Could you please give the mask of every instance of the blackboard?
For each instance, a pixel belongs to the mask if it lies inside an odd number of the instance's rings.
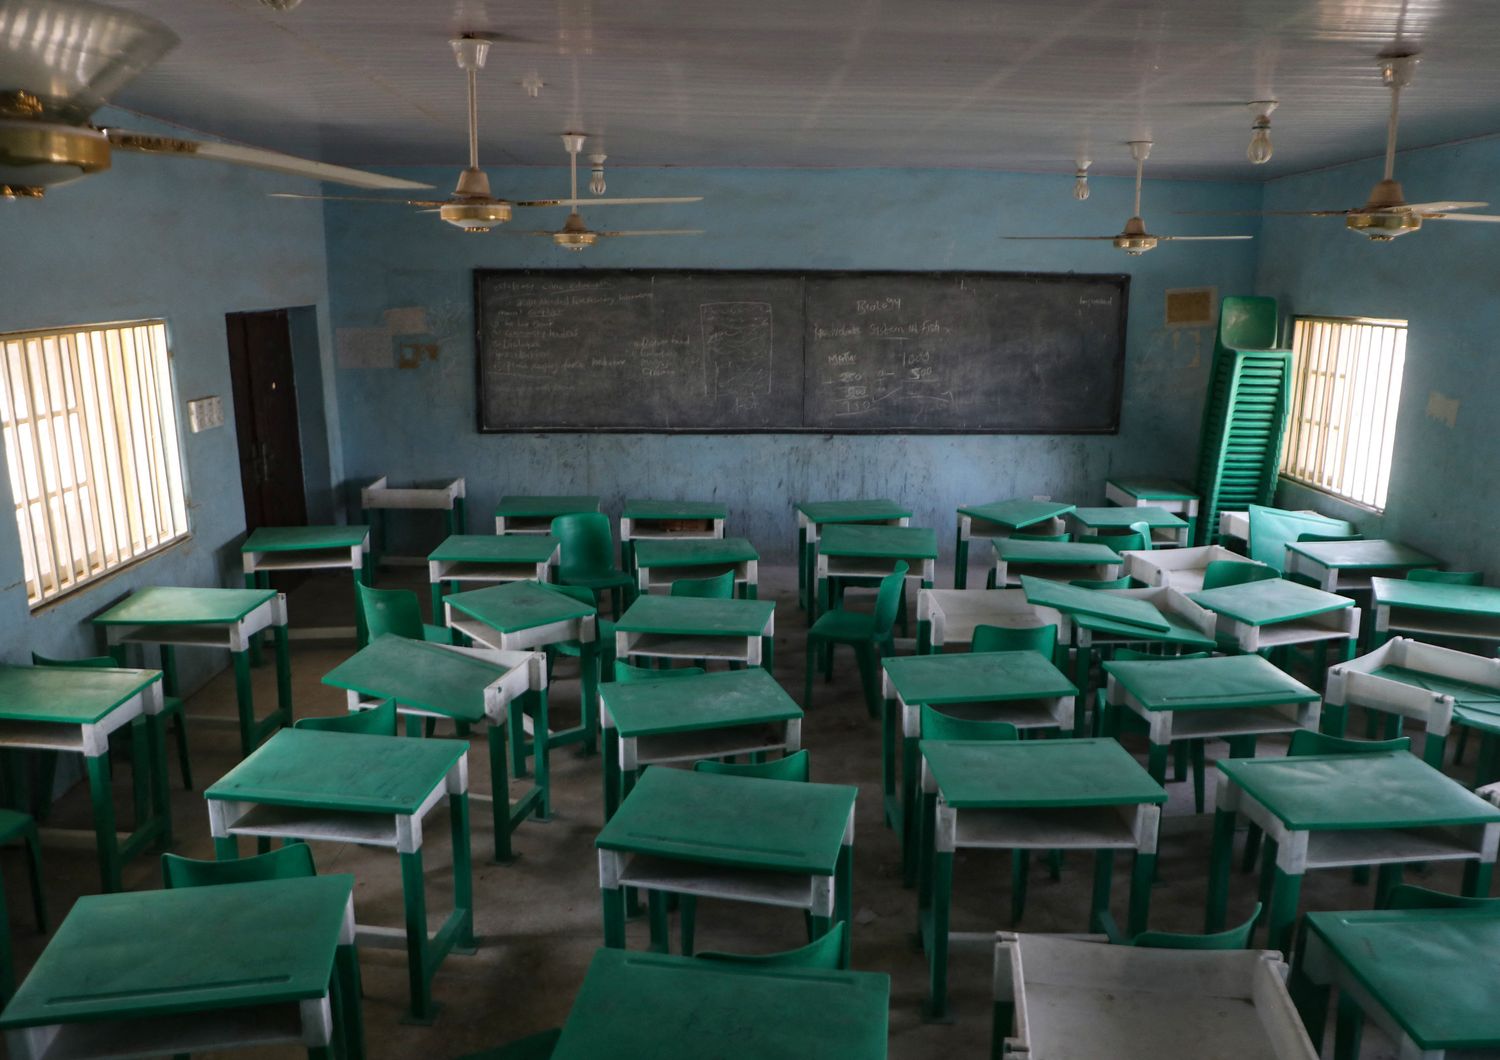
[[[1110,433],[1118,429],[1123,378],[1128,276],[1078,274],[588,270],[475,270],[479,429],[483,431],[1027,433]]]

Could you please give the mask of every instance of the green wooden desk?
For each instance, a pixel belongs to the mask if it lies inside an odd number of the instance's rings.
[[[1184,518],[1188,524],[1186,543],[1195,540],[1200,497],[1192,488],[1178,481],[1162,477],[1120,477],[1107,479],[1105,485],[1105,498],[1107,503],[1125,508],[1156,507]]]
[[[634,550],[638,542],[645,540],[710,540],[724,538],[727,507],[721,503],[713,502],[673,500],[627,499],[623,507],[620,523],[622,570],[634,571]]]
[[[1372,577],[1405,577],[1408,570],[1441,567],[1441,560],[1417,549],[1398,542],[1381,539],[1287,543],[1283,571],[1286,576],[1300,575],[1310,579],[1320,588],[1330,593],[1369,591]]]
[[[353,876],[326,876],[80,897],[0,1019],[12,1060],[162,1055],[270,1045],[306,1045],[309,1057],[330,1060],[341,1037],[351,1057],[364,1056],[354,939]]]
[[[918,626],[917,649],[918,654],[941,653],[950,648],[967,651],[976,627],[983,624],[1010,628],[1029,628],[1050,624],[1058,627],[1057,644],[1062,648],[1072,643],[1072,626],[1068,616],[1053,608],[1031,604],[1021,589],[973,590],[921,589],[918,594],[917,605]]]
[[[0,749],[82,753],[91,795],[102,890],[121,890],[121,863],[154,843],[166,848],[171,842],[170,804],[161,715],[164,698],[159,670],[28,667],[0,667]],[[135,828],[122,844],[117,834],[108,758],[111,734],[143,717],[144,737],[134,746]]]
[[[880,579],[891,573],[898,562],[906,562],[909,568],[908,579],[918,579],[920,588],[933,588],[938,551],[935,532],[930,529],[905,526],[874,526],[858,524],[834,524],[824,530],[818,542],[816,561],[816,603],[808,615],[811,622],[818,613],[835,605],[832,582],[836,579]]]
[[[1217,615],[1217,633],[1231,650],[1253,653],[1311,643],[1343,642],[1346,659],[1354,657],[1359,631],[1360,611],[1349,598],[1283,579],[1269,579],[1190,593],[1189,599]]]
[[[670,590],[672,583],[680,578],[706,578],[720,575],[727,569],[733,570],[736,589],[743,599],[756,599],[758,594],[758,553],[746,538],[666,538],[641,538],[634,543],[632,559],[637,573],[639,591],[644,594],[654,589]]]
[[[1230,742],[1232,756],[1254,756],[1254,736],[1318,728],[1321,703],[1319,693],[1290,677],[1257,654],[1184,660],[1110,661],[1103,664],[1107,679],[1107,701],[1115,708],[1128,708],[1146,723],[1150,745],[1148,770],[1157,783],[1165,783],[1169,747],[1176,741],[1222,738]]]
[[[778,749],[789,754],[799,749],[803,711],[764,668],[754,667],[745,670],[647,681],[605,684],[601,690],[601,719],[604,737],[604,803],[606,820],[612,817],[621,799],[629,793],[640,770],[649,765],[684,763],[744,754],[759,755]]]
[[[241,547],[246,589],[269,589],[272,572],[291,570],[349,570],[352,576],[355,619],[355,636],[361,647],[365,640],[365,629],[358,594],[358,584],[373,584],[373,566],[371,558],[369,528],[362,525],[340,526],[261,527],[251,532]],[[296,636],[303,637],[347,636],[347,629],[298,629]],[[252,652],[258,655],[258,638],[254,638]]]
[[[143,587],[92,621],[103,628],[113,656],[123,666],[128,644],[158,645],[166,695],[181,696],[175,657],[176,647],[205,647],[229,650],[233,660],[242,757],[250,753],[271,731],[293,724],[293,709],[285,595],[266,589]],[[263,719],[256,720],[251,673],[251,654],[255,635],[268,628],[273,630],[277,676],[278,709]]]
[[[536,782],[513,806],[509,800],[506,736],[523,732],[521,713],[529,700],[537,731],[547,731],[547,673],[544,653],[460,647],[417,641],[387,633],[329,672],[322,683],[346,690],[349,711],[365,710],[391,699],[407,720],[408,736],[420,736],[424,719],[445,718],[468,725],[483,724],[487,731],[496,861],[512,860],[511,832],[533,812],[540,820],[550,817],[550,777],[545,756],[538,756]],[[487,797],[473,794],[470,799],[482,800]]]
[[[1144,522],[1150,529],[1153,547],[1186,547],[1189,543],[1189,522],[1158,505],[1134,507],[1079,507],[1068,513],[1069,526],[1074,534],[1121,534],[1129,532],[1131,525]]]
[[[412,1022],[431,1023],[438,1011],[431,998],[432,975],[450,951],[474,952],[466,741],[408,739],[292,728],[279,732],[205,792],[217,858],[237,858],[240,835],[353,844],[396,850],[401,861],[405,915],[404,943],[407,953]],[[429,938],[422,849],[425,818],[445,799],[449,805],[453,868],[453,910],[433,937]],[[398,931],[360,926],[359,941],[381,944],[402,936]]]
[[[1052,663],[1034,651],[1018,651],[897,657],[882,659],[883,733],[882,775],[886,822],[902,837],[904,876],[908,886],[916,879],[916,808],[918,787],[918,742],[922,737],[922,706],[942,707],[944,713],[959,717],[1008,722],[1023,730],[1073,730],[1077,689]],[[899,746],[901,786],[899,796],[896,789]]]
[[[381,476],[360,490],[361,511],[366,512],[371,526],[371,568],[378,567],[383,557],[388,563],[414,564],[421,562],[418,557],[381,556],[387,545],[387,512],[417,510],[440,511],[447,536],[464,534],[466,484],[463,478],[432,480],[404,486],[391,486],[387,476]]]
[[[457,533],[443,541],[427,558],[434,622],[441,615],[443,590],[458,591],[461,585],[491,585],[526,580],[549,583],[560,560],[560,543],[549,534],[470,535]]]
[[[1055,536],[1064,533],[1063,516],[1072,511],[1074,505],[1045,500],[1023,500],[1016,499],[957,508],[954,589],[966,588],[970,542],[972,538],[1000,539],[1022,531],[1030,534]]]
[[[581,695],[580,726],[565,730],[537,729],[545,738],[533,740],[539,777],[547,774],[547,764],[541,760],[553,747],[579,742],[586,753],[592,753],[597,743],[599,653],[596,607],[532,582],[516,582],[453,594],[445,598],[445,623],[474,642],[502,651],[525,651],[573,641],[580,643]],[[517,776],[523,775],[525,742],[519,732],[512,730],[513,761]],[[517,747],[524,753],[518,760],[513,754]]]
[[[1404,751],[1369,754],[1220,760],[1205,931],[1223,930],[1236,816],[1241,813],[1263,829],[1267,841],[1274,843],[1274,875],[1268,915],[1269,945],[1289,953],[1304,872],[1317,869],[1378,864],[1387,880],[1397,878],[1404,862],[1465,861],[1465,894],[1487,895],[1500,836],[1500,811],[1409,753]]]
[[[1078,579],[1106,580],[1120,578],[1123,562],[1122,556],[1106,545],[1085,543],[1036,541],[1002,538],[992,541],[995,555],[992,570],[994,588],[1018,586],[1022,575],[1027,574],[1062,581]]]
[[[596,838],[604,913],[605,946],[624,948],[626,887],[802,909],[811,915],[815,935],[826,933],[838,919],[851,923],[852,857],[856,787],[799,783],[665,769],[647,770]],[[653,931],[653,944],[666,946],[665,932]]]
[[[1148,587],[1171,587],[1185,594],[1202,590],[1207,566],[1214,562],[1255,563],[1244,556],[1218,545],[1207,545],[1173,549],[1129,550],[1122,553],[1125,573]]]
[[[627,661],[633,656],[657,660],[688,659],[721,660],[774,670],[774,602],[732,599],[726,600],[648,595],[640,595],[616,622],[616,659]]]
[[[927,1015],[938,1020],[947,1015],[947,960],[954,859],[956,849],[1093,850],[1096,860],[1089,930],[1099,930],[1109,907],[1114,850],[1134,850],[1128,931],[1133,934],[1145,929],[1149,912],[1150,886],[1155,867],[1160,810],[1168,794],[1112,739],[1062,739],[1013,742],[920,741],[922,802],[919,931],[929,957],[930,979]]]
[[[1495,954],[1500,951],[1500,914],[1493,910],[1430,909],[1309,913],[1290,982],[1304,1020],[1316,1039],[1321,1041],[1330,988],[1339,990],[1341,1014],[1336,1033],[1335,1056],[1354,1057],[1359,1053],[1361,1020],[1343,1018],[1350,1000],[1397,1043],[1400,1057],[1440,1060],[1452,1049],[1460,1056],[1474,1055],[1469,1050],[1500,1050],[1500,1005],[1496,1005]]]
[[[1375,614],[1375,643],[1399,634],[1421,638],[1438,638],[1481,642],[1483,652],[1500,641],[1500,588],[1417,582],[1377,577],[1371,581]]]
[[[552,519],[562,515],[599,512],[601,499],[596,496],[566,496],[504,495],[494,511],[496,534],[550,534]]]
[[[887,498],[865,500],[801,502],[795,505],[798,523],[799,587],[802,608],[806,609],[813,605],[812,597],[815,581],[817,547],[823,527],[830,524],[872,524],[892,526],[907,526],[912,512]]]
[[[606,1056],[682,1060],[795,1060],[883,1060],[887,1056],[889,976],[878,973],[745,966],[673,956],[600,949],[594,957],[551,1057],[555,1060],[597,1060]]]

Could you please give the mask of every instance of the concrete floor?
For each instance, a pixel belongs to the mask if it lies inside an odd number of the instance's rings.
[[[563,1022],[602,932],[593,840],[602,823],[600,760],[567,749],[554,756],[553,820],[525,824],[513,835],[518,861],[495,865],[488,804],[473,806],[477,955],[448,957],[436,975],[433,995],[444,1006],[432,1028],[401,1024],[406,998],[404,955],[400,950],[361,949],[367,1032],[372,1057],[458,1057]],[[953,1023],[939,1025],[922,1022],[928,967],[914,944],[915,892],[901,887],[898,842],[881,821],[878,724],[865,714],[852,656],[841,654],[832,684],[819,683],[802,731],[816,781],[858,785],[854,897],[853,966],[891,975],[890,1056],[900,1058],[987,1057],[990,1044],[990,951],[985,945],[955,945],[950,967]],[[187,702],[197,792],[183,791],[173,764],[175,852],[196,858],[213,856],[202,790],[236,763],[232,676],[224,671]],[[1160,930],[1201,931],[1212,814],[1194,815],[1189,785],[1172,783],[1161,834],[1159,881],[1152,894],[1151,926]],[[703,901],[699,915],[699,948],[764,953],[803,943],[803,920],[794,913]],[[319,871],[354,873],[356,911],[362,923],[400,926],[402,904],[397,858],[391,852],[315,843]],[[954,932],[984,932],[1009,927],[1009,856],[1000,853],[960,856],[955,869]],[[1057,883],[1049,880],[1044,859],[1035,859],[1023,930],[1042,932],[1085,931],[1091,880],[1090,864],[1075,856]],[[800,697],[806,616],[797,608],[792,568],[761,566],[761,597],[777,601],[776,676]],[[297,717],[343,712],[343,694],[320,684],[321,676],[353,651],[349,642],[293,642],[294,700]],[[47,845],[44,854],[52,917],[58,922],[78,896],[97,892],[98,880],[91,845]],[[314,576],[292,591],[293,626],[349,620],[348,581]],[[19,853],[8,850],[3,861],[19,975],[24,975],[46,942],[32,926]],[[449,907],[451,865],[445,809],[437,810],[427,831],[428,898],[434,926]],[[1309,875],[1303,889],[1303,909],[1364,908],[1371,903],[1371,889],[1352,885],[1347,872]],[[557,725],[573,724],[579,701],[575,667],[566,659],[558,664],[551,699]],[[88,794],[80,784],[56,805],[50,826],[89,826]],[[125,886],[135,890],[159,886],[159,865],[149,854],[125,866]],[[1255,902],[1252,876],[1236,874],[1231,893],[1230,922],[1246,916]],[[476,739],[469,763],[472,791],[489,792],[483,741]],[[1459,870],[1438,865],[1419,882],[1450,891],[1459,887]],[[257,703],[274,703],[274,671],[267,665],[254,673]],[[383,571],[381,585],[423,588],[416,570]],[[1117,864],[1113,910],[1122,921],[1129,874]],[[1372,1027],[1362,1055],[1368,1059],[1396,1055]],[[117,806],[129,806],[129,770],[117,769]],[[645,924],[631,922],[629,945],[645,946]],[[1267,740],[1260,754],[1281,754],[1285,745]],[[1144,762],[1144,746],[1128,745]],[[1210,745],[1210,759],[1226,749]]]

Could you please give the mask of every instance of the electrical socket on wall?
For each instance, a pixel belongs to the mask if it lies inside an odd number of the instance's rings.
[[[215,395],[190,400],[187,405],[190,430],[195,433],[214,428],[222,427],[224,423],[224,415],[222,399]]]

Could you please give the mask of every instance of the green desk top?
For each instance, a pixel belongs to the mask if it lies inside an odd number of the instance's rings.
[[[764,634],[766,625],[774,611],[774,602],[767,600],[716,599],[652,595],[642,594],[615,623],[617,631],[681,636],[759,636]]]
[[[80,725],[96,723],[162,678],[157,670],[44,667],[0,667],[0,720]]]
[[[157,586],[140,589],[93,620],[96,625],[233,625],[278,594],[272,590],[211,588],[166,587]]]
[[[1074,510],[1075,505],[1051,501],[1010,500],[959,508],[959,514],[992,522],[1017,530],[1066,514]]]
[[[834,874],[845,831],[858,791],[852,786],[802,783],[701,773],[665,768],[648,769],[595,840],[597,848],[748,869],[829,876]]]
[[[723,503],[700,501],[635,499],[625,501],[621,516],[633,519],[723,519],[727,517],[727,507]]]
[[[550,534],[456,534],[448,537],[427,556],[430,561],[462,563],[501,563],[538,564],[547,562],[558,547],[559,541]]]
[[[745,966],[660,954],[601,948],[596,953],[551,1057],[555,1060],[596,1060],[605,1056],[676,1060],[776,1060],[884,1060],[887,1056],[889,976],[878,973]]]
[[[1371,578],[1375,604],[1380,605],[1488,617],[1500,617],[1500,588],[1488,586],[1474,586],[1408,581],[1403,579]]]
[[[1354,606],[1352,599],[1284,579],[1269,579],[1190,593],[1189,598],[1204,608],[1251,626],[1259,626],[1292,621]]]
[[[532,518],[553,517],[568,514],[596,512],[600,509],[600,498],[596,496],[554,496],[506,495],[501,497],[494,512],[495,516]]]
[[[1308,929],[1316,933],[1352,975],[1423,1050],[1478,1049],[1500,1045],[1500,1005],[1496,1005],[1495,954],[1500,951],[1500,914],[1492,910],[1384,910],[1345,912],[1314,912],[1306,915]]]
[[[1019,700],[1077,695],[1077,689],[1055,666],[1039,653],[1032,651],[1014,651],[906,656],[883,659],[883,665],[896,691],[907,705]]]
[[[1378,829],[1446,825],[1500,823],[1500,810],[1428,765],[1407,751],[1367,754],[1218,760],[1217,767],[1291,829],[1300,831]]]
[[[1327,567],[1346,569],[1418,568],[1440,566],[1440,560],[1415,548],[1398,542],[1381,539],[1316,542],[1293,542],[1286,546],[1289,550],[1305,556]]]
[[[777,722],[803,717],[803,712],[770,673],[758,666],[743,670],[627,683],[613,682],[602,684],[599,692],[620,736],[625,738],[742,725]]]
[[[355,547],[363,544],[369,535],[369,528],[361,524],[338,526],[261,527],[251,532],[241,547],[242,553],[255,552],[292,552]]]
[[[1146,601],[1095,590],[1087,589],[1029,575],[1022,575],[1020,581],[1029,603],[1050,607],[1075,617],[1086,616],[1109,620],[1124,626],[1147,632],[1165,633],[1171,629],[1171,625],[1158,609]]]
[[[1071,615],[1074,624],[1077,628],[1089,631],[1095,638],[1105,637],[1120,640],[1168,645],[1195,650],[1203,649],[1212,650],[1218,644],[1213,636],[1204,634],[1167,613],[1158,611],[1168,628],[1160,630],[1149,630],[1137,625],[1128,624],[1097,616],[1078,614]]]
[[[596,614],[595,607],[530,581],[519,581],[444,596],[444,601],[456,611],[503,633],[511,633]]]
[[[666,568],[720,564],[733,564],[759,560],[758,553],[746,538],[728,537],[720,539],[662,539],[650,538],[637,540],[634,546],[637,567],[652,568]]]
[[[1158,507],[1148,506],[1135,507],[1107,506],[1103,507],[1081,507],[1074,509],[1072,516],[1082,525],[1096,529],[1112,529],[1127,530],[1132,523],[1144,522],[1151,528],[1182,528],[1188,525],[1183,519]]]
[[[391,698],[402,706],[437,713],[472,723],[484,719],[484,690],[509,671],[505,667],[433,644],[386,633],[329,672],[322,683],[377,698]]]
[[[830,523],[845,523],[876,522],[910,517],[913,512],[893,501],[883,498],[879,499],[839,501],[801,502],[795,506],[809,521],[817,524]]]
[[[467,741],[413,739],[301,729],[282,729],[205,791],[206,798],[337,811],[407,815],[415,813],[468,748]]]
[[[1018,540],[1013,537],[995,540],[994,546],[998,555],[1008,563],[1070,566],[1104,564],[1121,565],[1123,561],[1118,553],[1107,545],[1099,544]]]
[[[1186,485],[1178,481],[1160,477],[1114,477],[1106,480],[1124,492],[1142,500],[1166,500],[1179,501],[1194,500],[1198,498],[1199,494]]]
[[[1297,681],[1258,655],[1239,655],[1204,659],[1131,661],[1110,661],[1103,664],[1104,670],[1111,675],[1147,710],[1156,711],[1219,709],[1234,709],[1318,701],[1319,693]]]
[[[915,527],[867,526],[851,524],[832,524],[823,531],[818,543],[819,552],[825,555],[857,558],[936,559],[938,554],[936,536],[932,529]]]
[[[919,749],[947,803],[954,808],[1047,808],[1166,803],[1168,795],[1115,739],[1109,738],[987,742],[921,740]]]
[[[12,1028],[124,1018],[139,1019],[318,998],[327,992],[339,938],[355,880],[349,874],[85,896],[76,902],[0,1018],[0,1027]]]

